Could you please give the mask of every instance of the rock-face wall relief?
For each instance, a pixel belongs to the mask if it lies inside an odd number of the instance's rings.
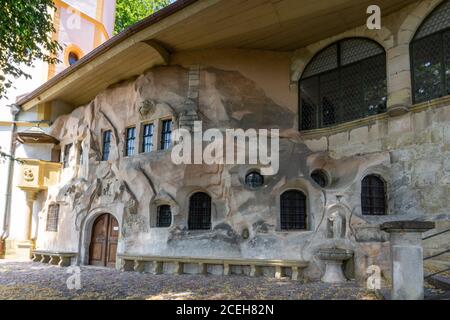
[[[198,69],[198,83],[189,78],[196,72],[179,66],[154,67],[136,79],[115,85],[100,93],[90,104],[78,108],[69,115],[59,117],[52,127],[52,135],[64,144],[71,143],[82,148],[84,160],[79,162],[80,148],[74,148],[70,167],[64,170],[60,184],[49,191],[47,205],[55,201],[62,204],[60,213],[67,232],[59,234],[50,240],[44,237],[38,244],[46,249],[71,249],[78,240],[88,217],[95,212],[108,212],[118,218],[121,230],[119,253],[168,256],[217,257],[305,260],[311,262],[305,274],[312,278],[319,278],[324,265],[314,255],[320,248],[338,246],[355,252],[356,276],[365,277],[364,266],[386,255],[385,236],[377,227],[377,223],[393,217],[365,217],[360,214],[360,182],[365,173],[376,172],[385,175],[389,187],[391,154],[383,151],[359,155],[333,157],[329,152],[316,150],[306,143],[297,130],[297,115],[289,108],[276,104],[255,82],[238,72],[208,67]],[[171,160],[171,150],[160,150],[157,144],[150,153],[143,153],[141,136],[144,124],[154,123],[158,142],[160,125],[163,119],[172,119],[175,127],[190,126],[190,121],[201,120],[204,128],[280,129],[280,171],[274,176],[265,176],[263,186],[253,189],[244,184],[247,172],[259,169],[260,165],[203,165],[175,165]],[[300,190],[306,195],[307,211],[307,230],[286,232],[280,225],[280,195],[287,190]],[[211,229],[203,231],[188,231],[189,197],[196,192],[206,192],[211,198]],[[171,205],[172,218],[170,227],[156,228],[155,221],[158,205]],[[136,126],[136,143],[134,156],[124,156],[126,128]],[[329,184],[322,188],[310,178],[311,172],[319,167],[329,174]],[[101,161],[104,130],[112,130],[109,161]],[[382,267],[386,270],[390,267],[381,260]]]

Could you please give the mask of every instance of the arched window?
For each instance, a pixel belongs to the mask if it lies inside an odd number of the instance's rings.
[[[385,215],[387,210],[386,209],[386,197],[385,182],[379,177],[375,175],[367,175],[362,181],[361,197],[362,213],[364,215]]]
[[[450,94],[450,1],[446,1],[436,8],[422,24],[416,33],[411,44],[412,78],[414,104],[430,100]]]
[[[300,191],[296,190],[290,190],[283,193],[280,198],[280,226],[281,230],[306,230],[307,228],[306,201],[306,197],[304,193]]]
[[[157,209],[157,222],[156,227],[163,228],[171,227],[170,226],[172,222],[172,218],[171,207],[168,205],[159,205]]]
[[[46,231],[51,232],[57,232],[58,230],[59,211],[60,207],[59,204],[52,204],[48,206],[47,216],[46,227]]]
[[[384,49],[374,41],[362,38],[352,38],[339,41],[329,46],[316,55],[307,66],[299,82],[300,101],[299,108],[300,130],[308,130],[326,127],[385,112],[387,99],[386,70],[386,55]]]
[[[69,65],[72,65],[76,63],[79,59],[79,58],[78,54],[74,52],[70,52],[68,56],[68,59]]]
[[[199,192],[191,196],[189,205],[189,209],[188,226],[189,230],[207,230],[211,228],[211,200],[210,196],[205,193]]]

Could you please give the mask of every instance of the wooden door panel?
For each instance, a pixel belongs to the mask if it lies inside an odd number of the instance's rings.
[[[92,260],[96,260],[100,261],[102,260],[103,252],[103,244],[95,243],[92,245],[91,258]]]
[[[117,221],[111,214],[103,214],[96,219],[93,225],[89,255],[89,264],[99,266],[115,267],[116,256],[117,252],[117,246],[119,234],[119,226]]]
[[[117,245],[119,233],[119,226],[117,220],[112,216],[110,216],[110,218],[108,228],[108,238],[107,255],[107,259],[106,264],[110,267],[115,267],[117,249]]]

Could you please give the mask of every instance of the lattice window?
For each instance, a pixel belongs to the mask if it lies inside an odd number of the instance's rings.
[[[290,190],[283,193],[280,198],[280,228],[283,230],[307,230],[306,197],[303,192],[296,190]]]
[[[145,124],[143,127],[143,131],[142,148],[142,152],[147,153],[152,151],[153,149],[153,141],[154,129],[154,125],[152,124]]]
[[[386,77],[386,57],[384,49],[379,45],[371,40],[360,38],[352,38],[343,40],[331,45],[315,56],[306,68],[299,83],[300,89],[300,130],[307,130],[325,127],[358,119],[371,115],[382,113],[386,111],[387,92]]]
[[[211,198],[205,193],[199,192],[191,196],[189,206],[188,229],[192,230],[209,230],[211,227]]]
[[[103,132],[103,142],[102,155],[102,159],[103,161],[107,161],[109,158],[111,142],[111,138],[112,134],[111,130],[108,130]]]
[[[68,168],[69,166],[70,153],[72,148],[73,144],[68,144],[64,146],[63,161],[63,168]]]
[[[170,148],[172,144],[172,120],[164,120],[163,122],[162,120],[161,140],[161,148],[162,150],[166,150]]]
[[[432,12],[418,30],[411,44],[412,70],[413,94],[413,99],[415,103],[424,102],[450,94],[450,1],[445,1]]]
[[[375,175],[370,175],[365,177],[362,181],[361,197],[362,213],[364,215],[385,215],[387,210],[386,205],[386,199],[385,182],[379,177]]]
[[[131,127],[126,129],[126,143],[125,156],[131,156],[134,154],[135,150],[136,129],[135,127]]]
[[[172,222],[172,218],[171,207],[168,205],[159,205],[157,209],[157,222],[156,226],[158,227],[165,228],[170,227],[170,226]]]
[[[53,232],[57,232],[58,230],[58,226],[59,212],[60,206],[57,204],[51,204],[53,205],[49,205],[47,213],[46,231]]]

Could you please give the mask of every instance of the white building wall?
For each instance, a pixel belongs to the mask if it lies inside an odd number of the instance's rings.
[[[17,97],[31,92],[44,83],[54,74],[49,74],[48,64],[37,60],[32,67],[23,67],[24,71],[30,75],[31,79],[22,78],[13,80],[14,88],[9,89],[5,97],[0,100],[0,149],[10,154],[11,132],[11,124],[4,124],[13,120],[8,105],[15,103]],[[55,75],[69,66],[65,61],[65,50],[67,46],[73,45],[81,49],[83,56],[94,49],[96,45],[94,40],[95,26],[93,22],[82,18],[74,19],[73,12],[61,7],[59,25],[54,28],[59,31],[56,38],[63,48],[57,57],[61,62],[55,67]],[[25,224],[23,212],[25,212],[26,206],[25,193],[17,187],[20,177],[20,165],[15,164],[13,176],[12,207],[10,218],[10,234],[9,239],[15,239],[20,240]],[[52,145],[27,145],[17,144],[16,157],[21,158],[30,158],[51,161]],[[97,6],[102,0],[65,0],[61,3],[66,3],[94,19],[97,18]],[[5,202],[7,189],[7,161],[0,163],[0,224],[0,233],[3,228]],[[115,13],[115,0],[105,0],[103,10],[103,21],[110,37],[113,33]],[[41,192],[34,204],[33,227],[33,236],[39,227],[38,222],[38,213],[44,205],[47,197],[46,192]],[[28,111],[20,113],[17,120],[23,122],[36,122],[41,120],[38,113],[38,108],[34,108]],[[62,114],[69,113],[73,107],[57,102],[51,111],[51,119],[55,119]],[[29,129],[30,124],[26,126],[17,127],[18,132]],[[99,38],[103,42],[107,40],[103,35]],[[40,126],[45,132],[49,129],[45,126]],[[45,220],[43,228],[45,232]]]
[[[12,204],[11,208],[9,236],[10,239],[24,240],[26,239],[21,239],[22,234],[27,222],[24,220],[24,216],[22,213],[26,211],[26,193],[16,187],[21,180],[21,171],[20,164],[15,164],[14,171],[12,199]],[[51,151],[53,147],[53,144],[40,144],[30,145],[18,144],[16,150],[16,158],[26,158],[37,159],[47,161],[51,161]],[[35,234],[36,224],[38,217],[38,213],[45,201],[46,196],[45,192],[41,192],[38,197],[38,199],[34,202],[32,234]]]

